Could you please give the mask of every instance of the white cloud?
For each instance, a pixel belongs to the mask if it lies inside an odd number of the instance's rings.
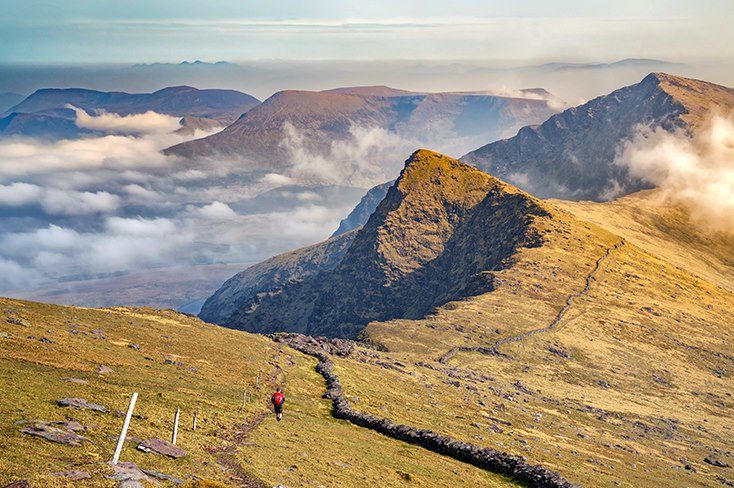
[[[44,175],[50,173],[57,173],[87,171],[98,169],[111,169],[118,172],[125,170],[136,170],[165,167],[173,162],[174,158],[163,156],[161,150],[185,139],[175,134],[157,134],[138,137],[115,135],[93,138],[73,140],[62,140],[50,143],[33,140],[0,140],[0,181],[30,175]]]
[[[147,219],[141,218],[131,218],[111,217],[106,220],[106,227],[112,234],[120,236],[147,237],[164,237],[169,236],[176,231],[176,225],[171,220],[164,218]]]
[[[330,142],[328,153],[325,154],[315,149],[320,143],[319,136],[298,129],[289,122],[283,125],[283,139],[280,145],[288,151],[291,163],[290,176],[301,180],[337,184],[347,184],[368,187],[395,177],[399,171],[405,158],[419,145],[381,127],[350,126],[347,138]]]
[[[0,206],[21,206],[36,202],[43,192],[42,188],[37,185],[19,182],[8,185],[0,185]]]
[[[659,187],[665,199],[686,206],[690,212],[692,221],[705,228],[718,231],[734,232],[734,114],[727,117],[715,115],[698,131],[691,137],[681,131],[672,133],[659,129],[642,128],[636,136],[622,146],[616,163],[628,166],[632,176],[640,178]]]
[[[14,207],[38,203],[49,215],[78,215],[98,213],[107,213],[115,211],[120,205],[121,200],[119,196],[104,191],[92,192],[83,192],[51,188],[47,189],[34,184],[17,182],[9,185],[0,185],[0,206]]]
[[[267,173],[261,180],[262,183],[278,186],[290,185],[296,182],[295,179],[287,176],[275,173]]]
[[[112,212],[119,208],[121,201],[120,197],[105,191],[89,192],[68,191],[55,189],[48,189],[40,201],[43,208],[48,214],[55,215],[77,215]]]
[[[81,128],[124,134],[136,135],[147,134],[161,134],[170,133],[180,128],[180,117],[174,117],[150,111],[140,114],[121,115],[102,111],[94,115],[90,115],[85,111],[72,105],[66,106],[76,112],[76,125]]]
[[[199,207],[188,205],[187,210],[192,214],[206,219],[217,220],[229,220],[237,217],[236,212],[226,204],[218,201],[215,201],[210,204]]]

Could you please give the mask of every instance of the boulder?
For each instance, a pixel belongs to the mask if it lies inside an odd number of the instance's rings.
[[[75,430],[81,430],[84,428],[78,429],[76,425],[65,426],[66,423],[58,422],[54,423],[50,422],[36,422],[32,425],[21,429],[20,432],[30,435],[40,437],[49,441],[66,445],[74,446],[78,446],[88,439],[76,433]]]
[[[144,452],[160,454],[177,459],[185,456],[186,454],[185,450],[169,442],[155,438],[151,438],[143,441],[136,448]]]
[[[88,401],[82,398],[64,398],[56,401],[57,405],[61,407],[69,407],[77,409],[84,409],[96,411],[105,413],[109,412],[109,409],[101,405],[88,402]]]
[[[97,372],[100,374],[109,374],[114,372],[115,371],[111,368],[105,365],[99,365],[97,369]]]

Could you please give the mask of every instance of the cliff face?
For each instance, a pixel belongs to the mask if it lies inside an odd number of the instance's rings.
[[[489,175],[449,157],[420,149],[409,158],[403,171],[365,226],[355,233],[353,241],[341,257],[332,252],[329,262],[339,261],[332,269],[324,269],[303,279],[290,281],[276,293],[260,296],[255,304],[250,300],[239,302],[243,290],[237,290],[229,281],[208,303],[201,317],[228,326],[258,332],[295,331],[318,335],[354,338],[369,321],[406,317],[420,317],[446,302],[492,290],[492,271],[508,265],[514,252],[520,247],[541,245],[542,237],[534,225],[535,219],[551,217],[549,208],[531,196]],[[212,314],[217,306],[227,313]]]
[[[646,187],[641,181],[630,179],[625,166],[614,163],[620,142],[633,136],[641,126],[656,126],[671,130],[678,128],[694,130],[712,109],[729,109],[734,106],[734,89],[706,82],[678,77],[662,73],[652,73],[637,84],[620,89],[582,105],[552,116],[541,125],[523,127],[514,137],[488,144],[463,156],[460,160],[512,182],[541,198],[554,197],[577,200],[587,199],[600,200],[608,198],[613,190],[623,189],[627,193]]]

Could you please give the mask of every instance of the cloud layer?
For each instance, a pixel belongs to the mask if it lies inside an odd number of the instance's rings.
[[[112,114],[91,115],[78,111],[81,126],[117,133],[113,135],[52,142],[33,140],[0,140],[0,292],[23,295],[23,290],[64,288],[66,280],[75,281],[159,267],[258,261],[276,253],[324,239],[361,196],[361,190],[346,188],[325,194],[312,184],[303,187],[305,180],[344,181],[362,164],[376,164],[376,159],[369,156],[381,139],[334,146],[334,154],[358,165],[345,172],[331,173],[339,166],[328,159],[311,158],[289,176],[254,172],[238,164],[221,161],[186,161],[162,155],[160,150],[188,138],[169,131],[178,127],[169,117],[156,114],[122,117]]]
[[[102,111],[94,115],[90,115],[85,111],[72,105],[66,106],[76,112],[76,125],[81,128],[125,134],[139,135],[142,134],[163,134],[173,132],[180,127],[180,117],[175,117],[150,111],[140,114],[119,115],[119,114]]]
[[[631,175],[653,184],[661,189],[666,200],[686,206],[690,213],[692,221],[702,227],[710,230],[734,233],[734,113],[727,116],[713,115],[705,126],[691,137],[682,132],[670,133],[660,129],[643,129],[631,140],[624,144],[617,160],[619,164],[627,165]]]

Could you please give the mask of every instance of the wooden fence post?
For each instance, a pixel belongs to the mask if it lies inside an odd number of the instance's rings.
[[[120,435],[118,439],[118,442],[113,456],[112,463],[116,465],[118,463],[121,452],[127,432],[137,398],[139,393],[134,392],[131,397]]]
[[[177,439],[178,427],[180,412],[180,408],[177,407],[176,414],[175,412],[174,420],[172,436],[172,444],[176,445]]]

